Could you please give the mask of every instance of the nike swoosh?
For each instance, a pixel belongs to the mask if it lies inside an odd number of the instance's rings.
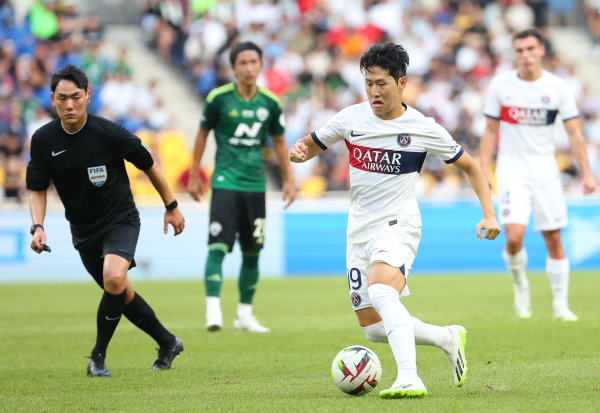
[[[111,318],[107,316],[105,316],[105,319],[109,321],[114,321],[120,319],[121,317],[119,316],[115,318]]]
[[[52,151],[52,156],[55,157],[65,152],[66,152],[66,150],[62,150],[64,151],[56,152]]]
[[[351,131],[351,132],[350,136],[353,137],[363,136],[366,134],[355,134],[354,131]]]

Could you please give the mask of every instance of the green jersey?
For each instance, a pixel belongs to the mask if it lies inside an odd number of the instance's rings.
[[[200,126],[206,130],[214,129],[217,146],[215,165],[211,186],[216,188],[240,191],[265,192],[265,183],[263,153],[263,147],[266,143],[267,134],[274,135],[280,135],[284,133],[284,120],[282,112],[281,102],[277,96],[265,88],[259,87],[255,96],[249,101],[245,101],[239,94],[236,89],[235,83],[230,83],[213,90],[207,97]]]

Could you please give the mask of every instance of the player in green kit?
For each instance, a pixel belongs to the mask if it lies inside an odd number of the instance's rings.
[[[196,137],[188,187],[188,191],[195,200],[199,202],[202,189],[199,174],[200,163],[210,130],[214,130],[217,147],[214,171],[211,182],[212,193],[210,207],[209,248],[205,271],[206,303],[206,328],[210,331],[219,331],[224,324],[220,302],[220,293],[222,282],[222,263],[226,253],[231,252],[237,236],[243,255],[238,284],[240,296],[234,328],[254,332],[270,332],[268,328],[261,325],[253,315],[252,303],[259,275],[258,263],[260,251],[263,247],[266,211],[263,148],[269,135],[272,141],[273,151],[278,160],[283,180],[283,196],[287,208],[295,199],[295,182],[288,155],[288,149],[284,134],[284,120],[280,99],[270,91],[257,85],[257,79],[262,68],[262,50],[251,41],[235,44],[231,51],[230,60],[236,81],[215,89],[208,95],[199,130]]]

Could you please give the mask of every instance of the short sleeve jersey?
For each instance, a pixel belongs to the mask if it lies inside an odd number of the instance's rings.
[[[516,178],[526,182],[542,182],[554,179],[560,175],[555,158],[555,148],[553,128],[556,117],[560,115],[564,121],[578,117],[578,109],[565,81],[550,72],[544,71],[538,80],[531,82],[519,79],[517,69],[497,76],[490,83],[484,109],[485,116],[500,120],[498,153],[496,168],[496,174],[499,180]]]
[[[414,195],[415,186],[427,152],[434,153],[447,163],[455,162],[463,153],[463,149],[444,128],[436,123],[433,118],[426,117],[416,110],[407,106],[404,114],[394,120],[383,120],[374,115],[368,101],[345,108],[337,114],[324,126],[311,134],[314,141],[324,150],[336,142],[343,139],[349,151],[350,175],[350,193],[351,201],[347,232],[348,242],[355,243],[365,242],[373,237],[380,228],[395,224],[421,227],[421,218],[417,202]]]
[[[265,192],[265,183],[263,151],[268,136],[281,135],[285,132],[281,103],[278,97],[267,89],[259,87],[255,96],[249,101],[244,100],[239,94],[236,89],[235,83],[229,83],[214,90],[208,95],[201,122],[201,127],[207,130],[214,129],[217,147],[214,171],[211,182],[211,187],[216,188],[240,191],[259,192]]]
[[[59,118],[39,128],[32,136],[31,149],[31,159],[27,168],[26,178],[27,188],[34,191],[42,191],[47,189],[52,181],[65,208],[66,219],[70,222],[75,244],[91,239],[114,225],[125,223],[139,223],[139,215],[134,203],[129,180],[123,159],[131,160],[139,169],[149,169],[153,164],[152,157],[140,139],[122,127],[106,119],[88,114],[85,125],[77,133],[69,134],[63,128]]]

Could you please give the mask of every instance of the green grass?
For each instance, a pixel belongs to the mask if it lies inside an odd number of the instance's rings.
[[[418,370],[430,394],[424,400],[381,400],[377,391],[392,384],[396,370],[389,345],[369,342],[358,325],[350,305],[345,278],[262,279],[256,298],[255,311],[262,323],[272,328],[272,333],[263,335],[233,331],[232,326],[237,297],[235,281],[224,283],[223,301],[226,329],[216,334],[204,330],[204,302],[202,281],[136,282],[136,289],[150,302],[165,325],[184,340],[185,350],[169,371],[151,372],[149,368],[156,357],[155,343],[124,319],[119,326],[109,348],[107,363],[112,379],[86,378],[85,368],[95,337],[95,315],[101,292],[93,283],[71,284],[0,285],[0,412],[147,411],[292,411],[339,412],[386,411],[485,412],[489,411],[524,412],[575,412],[598,411],[600,396],[600,306],[598,298],[600,278],[594,273],[574,273],[571,282],[571,309],[581,317],[578,323],[560,323],[552,319],[550,290],[544,274],[531,275],[533,317],[529,320],[517,320],[512,311],[512,289],[508,276],[414,276],[409,280],[412,295],[403,301],[411,314],[427,322],[443,325],[461,323],[469,330],[467,352],[470,368],[469,379],[463,388],[454,387],[450,366],[440,349],[418,346]],[[350,397],[337,390],[328,372],[333,358],[339,350],[351,344],[367,345],[377,353],[383,365],[383,380],[375,391],[362,397]]]

